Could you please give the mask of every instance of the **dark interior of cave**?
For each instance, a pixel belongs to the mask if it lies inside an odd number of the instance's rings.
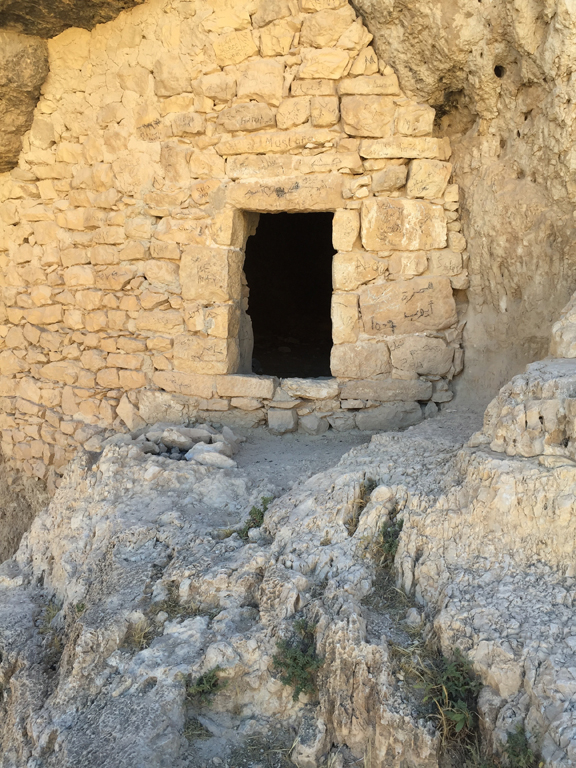
[[[332,245],[332,224],[333,214],[329,213],[261,214],[256,234],[248,239],[246,251],[245,272],[250,292],[248,313],[252,319],[254,336],[253,373],[284,377],[313,377],[330,376],[330,353],[332,345],[331,309],[332,281],[332,260],[335,252]]]

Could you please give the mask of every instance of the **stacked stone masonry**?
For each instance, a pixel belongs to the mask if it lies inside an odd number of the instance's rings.
[[[463,368],[461,298],[468,286],[466,241],[460,231],[458,187],[452,183],[449,139],[433,136],[435,111],[404,96],[391,66],[378,59],[364,24],[343,0],[208,0],[201,2],[153,0],[89,31],[71,28],[49,42],[50,71],[16,170],[0,175],[0,250],[2,285],[0,340],[0,401],[3,455],[28,473],[54,482],[79,445],[92,445],[111,430],[134,430],[156,421],[197,419],[242,426],[269,425],[275,432],[397,428],[414,423],[452,397],[448,382]],[[243,265],[246,239],[256,231],[259,213],[333,211],[333,380],[280,380],[251,375],[252,335]]]

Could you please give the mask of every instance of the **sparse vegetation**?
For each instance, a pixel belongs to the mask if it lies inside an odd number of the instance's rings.
[[[519,725],[514,732],[509,732],[505,750],[509,768],[537,768],[542,765],[540,755],[534,753],[529,744],[527,735],[523,726]]]
[[[377,483],[373,479],[367,478],[360,483],[358,498],[353,503],[353,510],[352,515],[345,523],[349,536],[352,537],[357,530],[361,514],[369,502],[372,491],[377,487]]]
[[[242,540],[248,540],[248,534],[251,529],[261,527],[264,521],[265,514],[274,497],[262,497],[261,502],[261,507],[253,506],[249,513],[248,519],[242,528],[238,530],[238,534]]]
[[[221,667],[215,667],[194,680],[189,675],[186,684],[186,696],[189,701],[198,704],[206,704],[214,695],[225,687],[226,683],[220,679],[219,674]]]
[[[172,621],[178,618],[187,618],[204,615],[212,619],[220,612],[219,607],[211,610],[205,609],[193,602],[185,603],[181,603],[179,595],[179,586],[177,582],[171,580],[166,587],[166,596],[164,600],[154,602],[148,611],[148,615],[155,618],[159,613],[163,612],[168,615],[168,619]]]
[[[183,734],[189,742],[200,739],[207,739],[212,737],[212,733],[194,716],[188,717],[184,727]]]
[[[147,619],[142,619],[134,624],[130,624],[123,643],[124,647],[126,647],[136,651],[140,651],[148,647],[154,636],[153,630]]]
[[[301,693],[313,694],[317,690],[316,686],[315,673],[323,665],[323,659],[316,654],[315,645],[315,625],[309,623],[304,619],[299,619],[294,622],[294,636],[290,639],[283,639],[277,643],[278,653],[274,655],[273,660],[274,667],[282,672],[280,679],[283,684],[294,688],[293,700],[297,701]]]
[[[81,602],[80,602],[75,605],[75,609],[76,613],[79,617],[81,615],[85,612],[86,608],[86,607],[85,603]]]

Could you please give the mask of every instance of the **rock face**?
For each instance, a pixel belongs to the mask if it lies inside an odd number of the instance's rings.
[[[78,27],[86,29],[91,29],[98,24],[104,23],[113,19],[122,11],[139,4],[145,0],[91,0],[87,3],[82,0],[74,0],[70,3],[63,0],[48,0],[37,2],[37,0],[0,0],[0,26],[18,30],[28,35],[35,35],[45,38],[49,38],[59,34],[70,27]]]
[[[26,36],[13,31],[0,29],[0,174],[16,166],[22,146],[22,137],[31,125],[33,115],[40,93],[40,89],[48,73],[48,51],[46,43],[39,38]]]
[[[556,0],[543,5],[526,2],[459,0],[447,4],[437,0],[358,0],[354,1],[375,38],[375,49],[394,66],[405,92],[437,108],[436,131],[451,138],[455,179],[462,189],[463,228],[469,243],[470,290],[465,337],[468,350],[466,372],[460,383],[460,395],[488,400],[499,387],[527,364],[546,355],[550,327],[558,318],[558,311],[576,287],[576,272],[572,249],[574,198],[571,161],[573,115],[569,92],[576,30],[569,4]]]

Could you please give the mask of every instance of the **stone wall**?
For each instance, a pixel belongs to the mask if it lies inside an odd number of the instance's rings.
[[[432,136],[435,111],[404,96],[393,69],[375,55],[370,34],[350,6],[341,0],[284,0],[194,3],[159,0],[122,13],[116,20],[89,31],[71,28],[49,42],[50,71],[16,170],[0,175],[0,251],[2,274],[0,377],[2,451],[30,474],[54,481],[79,444],[98,445],[98,437],[113,429],[135,429],[153,421],[202,419],[249,426],[267,422],[274,431],[397,427],[414,423],[452,397],[448,382],[463,369],[461,313],[468,284],[466,242],[460,231],[458,187],[451,183],[450,141]],[[262,212],[334,211],[333,380],[284,380],[252,376],[248,289],[243,273],[244,247]]]

